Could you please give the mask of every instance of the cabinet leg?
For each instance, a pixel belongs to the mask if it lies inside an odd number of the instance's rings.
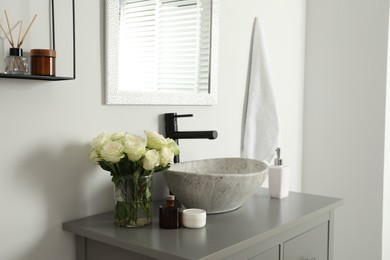
[[[84,260],[86,259],[85,250],[86,239],[83,237],[76,235],[76,260]]]

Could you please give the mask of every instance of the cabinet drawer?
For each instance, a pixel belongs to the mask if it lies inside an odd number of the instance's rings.
[[[328,221],[300,235],[289,240],[284,243],[283,260],[328,260]]]
[[[254,257],[249,259],[250,260],[279,260],[279,246],[276,246]]]

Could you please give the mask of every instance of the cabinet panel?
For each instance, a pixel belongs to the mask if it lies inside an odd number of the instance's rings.
[[[279,260],[279,246],[272,248],[263,253],[260,254],[254,257],[249,259],[250,260]]]
[[[156,260],[153,258],[151,258],[131,251],[116,247],[90,239],[89,238],[86,242],[85,254],[84,258],[80,258],[83,260],[127,260],[131,259],[144,260]]]
[[[283,260],[313,260],[311,259],[320,260],[328,260],[328,222],[326,222],[288,241],[284,242]]]

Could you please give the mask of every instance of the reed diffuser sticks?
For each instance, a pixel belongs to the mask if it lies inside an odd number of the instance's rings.
[[[28,33],[31,27],[37,16],[36,14],[35,14],[27,29],[24,34],[21,41],[19,42],[18,43],[18,48],[20,48],[24,41],[24,40]]]
[[[12,31],[10,25],[8,17],[6,10],[4,10],[7,23],[8,27],[11,40],[11,41],[10,43],[13,48],[14,48],[14,43],[12,35]]]
[[[21,20],[18,22],[20,23],[18,36],[18,40],[16,46],[16,48],[21,48],[22,45],[35,20],[37,16],[36,14],[35,14],[29,25],[24,33],[22,37],[21,36],[23,21]],[[9,20],[8,15],[6,10],[4,10],[5,15],[9,33],[9,37],[3,27],[0,25],[1,30],[2,30],[11,46],[13,47],[11,48],[15,48],[15,44]]]
[[[2,27],[0,23],[0,27],[7,39],[11,45],[12,46],[11,40],[9,38],[3,27]]]
[[[20,47],[19,43],[20,43],[21,30],[22,30],[23,21],[20,21],[20,24],[18,38],[18,47]]]

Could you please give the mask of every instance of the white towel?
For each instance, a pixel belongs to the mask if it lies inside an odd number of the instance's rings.
[[[261,33],[260,27],[257,18],[255,18],[252,38],[251,65],[250,70],[246,112],[243,133],[241,157],[255,159],[269,163],[274,156],[275,150],[279,145],[279,124],[270,70],[267,60],[265,46]]]

